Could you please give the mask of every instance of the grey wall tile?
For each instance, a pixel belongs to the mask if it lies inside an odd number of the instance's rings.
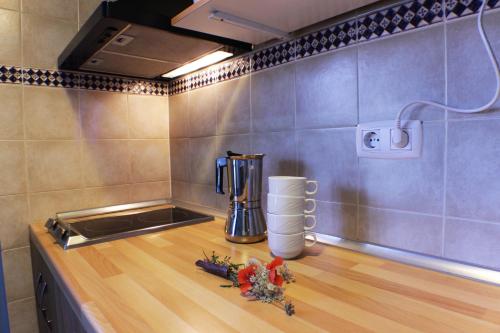
[[[17,12],[8,10],[0,9],[0,22],[2,26],[2,30],[0,32],[0,36],[3,46],[0,50],[0,60],[2,64],[7,64],[17,66],[21,66],[22,62],[21,61],[22,48],[21,41],[21,15]]]
[[[497,254],[500,253],[500,224],[475,222],[457,219],[448,218],[446,222],[445,231],[445,242],[444,253],[445,257],[452,259],[489,267],[500,271],[500,256]]]
[[[442,25],[410,33],[360,45],[359,50],[359,122],[393,119],[401,108],[406,104],[415,100],[424,99],[439,102],[444,102],[445,88],[444,59],[444,29]],[[418,106],[406,115],[412,119],[430,120],[443,119],[445,114],[438,109],[424,106]]]
[[[26,137],[30,139],[76,139],[80,137],[80,126],[79,122],[80,118],[78,107],[79,99],[77,90],[67,89],[55,89],[47,87],[26,87],[23,88],[23,104],[25,117]]]
[[[16,11],[19,11],[20,4],[20,0],[0,0],[0,8],[9,9]]]
[[[11,196],[0,196],[0,240],[3,250],[28,245],[28,230],[29,218],[28,201],[26,195],[15,195]]]
[[[100,207],[123,204],[131,202],[141,201],[139,200],[131,200],[129,193],[131,192],[129,185],[121,185],[117,186],[111,186],[101,187],[87,188],[83,190],[83,198],[86,207]]]
[[[179,181],[189,182],[190,154],[189,143],[189,139],[170,139],[170,149],[171,171],[171,176],[172,180]]]
[[[85,207],[85,203],[83,190],[69,190],[67,191],[58,191],[30,194],[30,219],[32,223],[44,223],[49,217],[53,217],[55,213],[60,212],[81,209],[91,207]]]
[[[357,51],[355,47],[346,50],[330,53],[297,62],[296,67],[296,96],[297,100],[296,123],[296,128],[320,128],[353,126],[357,124]]]
[[[86,186],[101,186],[123,184],[130,182],[130,165],[131,167],[129,148],[127,141],[108,141],[103,140],[99,141],[85,141],[83,144],[83,175]]]
[[[121,139],[128,138],[129,127],[127,121],[127,97],[125,94],[96,91],[80,90],[80,110],[83,136],[88,139]]]
[[[217,105],[217,134],[239,134],[248,133],[250,130],[250,76],[246,76],[241,78],[224,82],[218,84]]]
[[[59,140],[55,141],[31,141],[26,144],[26,151],[29,187],[30,191],[46,191],[78,188],[82,186],[82,170],[81,147],[80,142],[76,141],[64,141]],[[55,161],[65,161],[62,163],[58,163],[55,168]]]
[[[356,228],[357,218],[356,220],[357,209],[356,205],[349,205],[317,201],[317,212],[316,210],[317,224],[314,231],[320,233],[351,239],[356,239]]]
[[[12,333],[37,333],[38,329],[36,313],[36,302],[34,297],[28,298],[8,303],[9,321],[10,329]]]
[[[295,65],[291,64],[278,67],[274,69],[262,71],[252,75],[251,84],[251,99],[253,132],[280,131],[294,128],[295,100],[294,87]]]
[[[358,237],[360,240],[397,248],[433,255],[441,255],[442,233],[442,227],[443,219],[439,216],[422,215],[405,212],[371,208],[360,206],[358,225],[359,223]]]
[[[263,169],[262,178],[263,176],[262,188],[263,192],[268,192],[268,177],[280,175],[285,176],[293,176],[297,175],[297,164],[296,141],[294,132],[275,132],[271,133],[252,134],[252,147],[253,153],[261,153],[265,154],[263,161]]]
[[[206,87],[189,92],[188,110],[189,118],[189,137],[199,137],[215,135],[216,134],[217,112],[217,101],[218,85],[212,85],[207,87]]]
[[[22,139],[24,135],[22,97],[22,87],[19,85],[12,85],[4,84],[0,86],[0,98],[2,101],[2,107],[0,110],[0,139]]]
[[[130,187],[130,201],[133,202],[146,201],[151,200],[171,198],[171,185],[169,181],[163,182],[152,182],[132,184]]]
[[[500,179],[498,174],[500,163],[500,147],[498,135],[500,131],[500,119],[494,120],[460,121],[449,123],[448,132],[447,187],[446,191],[447,201],[446,213],[450,216],[495,221],[500,222],[499,200],[500,196]]]
[[[191,200],[190,201],[198,205],[212,208],[216,208],[216,194],[214,185],[191,184],[190,187]]]
[[[25,169],[26,165],[25,156],[25,150],[23,142],[4,141],[0,141],[0,195],[14,194],[26,192],[26,174]]]
[[[33,67],[45,69],[54,69],[58,67],[57,59],[74,36],[77,30],[77,25],[76,18],[72,21],[63,20],[46,16],[42,16],[35,14],[22,14],[22,47],[23,65],[26,67]],[[68,2],[77,3],[74,1],[67,1],[64,6],[59,5],[59,7],[65,8]],[[41,3],[46,3],[49,1],[44,1]]]
[[[6,293],[8,302],[25,298],[32,297],[34,293],[33,291],[31,267],[30,247],[24,247],[20,248],[2,251],[2,259],[4,267]]]
[[[182,94],[178,94],[173,96],[169,96],[169,126],[170,124],[169,132],[171,138],[178,138],[189,137],[189,126],[188,103],[188,93],[184,93]]]
[[[489,102],[495,92],[496,83],[495,76],[485,49],[480,39],[476,24],[476,17],[470,17],[462,20],[451,21],[447,26],[448,101],[450,105],[461,108],[475,108]],[[484,15],[484,27],[497,58],[500,59],[500,19],[500,11]],[[488,118],[495,117],[500,118],[500,100],[490,112],[486,112],[475,114],[462,114],[449,112],[448,119],[459,118],[484,117]]]
[[[243,135],[229,135],[217,136],[217,157],[227,156],[227,151],[232,151],[236,153],[248,154],[251,153],[251,137],[248,133]]]
[[[191,197],[190,192],[190,183],[172,181],[172,198],[175,200],[183,201],[185,202],[189,202]]]
[[[356,155],[355,134],[354,128],[344,128],[341,129],[304,130],[297,132],[298,139],[297,142],[299,170],[299,175],[315,180],[319,181],[319,189],[317,195],[318,200],[343,203],[356,203],[357,191],[358,160]]]
[[[215,170],[216,148],[216,137],[205,137],[199,138],[190,139],[190,179],[192,183],[203,184],[209,185],[210,184],[215,184]]]
[[[22,0],[22,12],[45,16],[49,16],[61,19],[68,20],[76,21],[77,17],[78,7],[78,0],[60,1],[44,1],[40,2],[35,0]]]
[[[169,140],[134,140],[130,142],[131,166],[131,177],[132,181],[137,182],[166,181],[170,179],[170,147]]]
[[[128,97],[129,113],[128,111],[130,134],[130,138],[143,139],[149,138],[152,139],[169,139],[169,119],[168,98],[166,97],[139,95],[130,94]]]
[[[424,213],[441,214],[443,205],[444,161],[445,131],[443,123],[424,123],[422,156],[418,159],[402,160],[371,159],[365,158],[359,158],[360,178],[359,194],[360,204],[374,207],[398,209]]]

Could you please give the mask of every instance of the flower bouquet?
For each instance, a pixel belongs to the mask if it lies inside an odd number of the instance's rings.
[[[295,281],[294,277],[281,257],[276,257],[271,263],[265,264],[254,258],[248,260],[247,265],[231,263],[230,257],[221,258],[213,253],[210,258],[205,255],[205,259],[196,261],[196,265],[203,268],[207,272],[220,276],[231,281],[231,285],[221,285],[221,287],[239,287],[242,295],[250,300],[258,300],[263,302],[272,304],[284,309],[289,316],[295,313],[293,303],[285,299],[283,283],[290,283]]]

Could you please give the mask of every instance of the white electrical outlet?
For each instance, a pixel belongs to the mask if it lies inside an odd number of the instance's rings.
[[[408,141],[404,147],[400,148],[396,147],[392,142],[392,138],[395,128],[395,123],[393,119],[388,121],[383,121],[359,124],[357,127],[356,135],[357,153],[359,157],[386,159],[407,159],[420,157],[422,148],[422,121],[412,120],[401,121],[401,127],[403,130],[403,138]]]

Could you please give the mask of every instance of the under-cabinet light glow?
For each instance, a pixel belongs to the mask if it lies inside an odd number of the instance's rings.
[[[233,53],[222,51],[216,51],[205,56],[187,64],[167,73],[162,75],[162,77],[173,78],[196,70],[218,62],[229,57],[233,56]]]

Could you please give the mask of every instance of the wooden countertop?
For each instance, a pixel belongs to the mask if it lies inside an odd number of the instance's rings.
[[[225,241],[223,233],[223,220],[216,221],[120,240],[63,251],[39,223],[31,226],[32,238],[56,276],[62,283],[73,307],[89,330],[105,332],[312,332],[419,332],[437,333],[442,332],[500,332],[500,288],[413,267],[331,246],[316,245],[300,259],[287,262],[296,276],[296,283],[287,286],[286,294],[295,304],[296,314],[290,318],[280,309],[272,305],[249,301],[239,295],[239,289],[218,287],[224,280],[200,270],[193,262],[202,257],[202,249],[209,254],[213,250],[222,255],[230,255],[235,262],[244,262],[251,256],[267,262],[271,260],[266,242],[249,245],[233,244]]]

